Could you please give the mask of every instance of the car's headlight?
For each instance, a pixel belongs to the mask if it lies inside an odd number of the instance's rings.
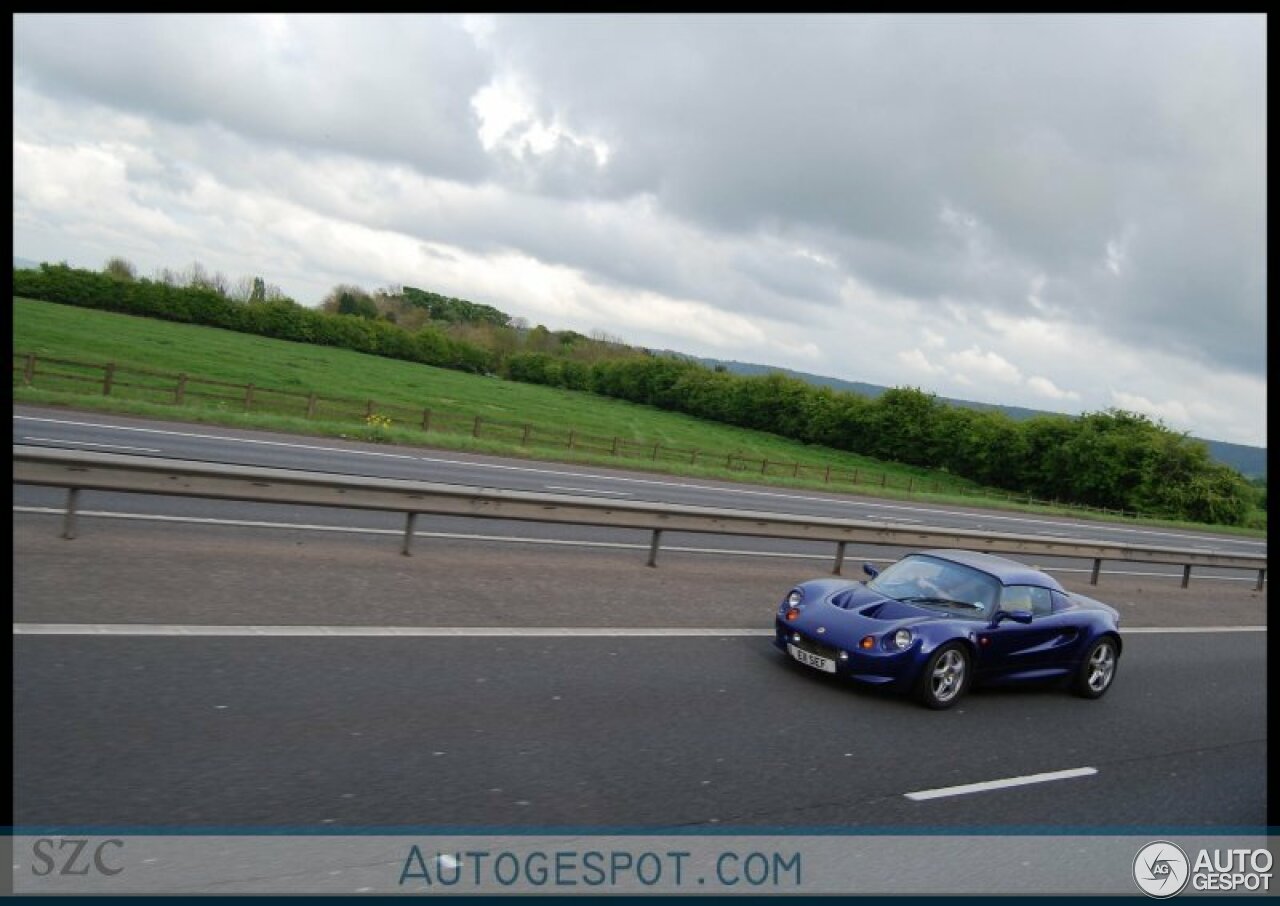
[[[800,589],[794,589],[787,595],[786,602],[787,606],[795,606],[801,604],[804,598],[804,592]]]
[[[913,640],[913,635],[911,631],[907,629],[900,629],[891,637],[892,645],[899,650],[905,650],[910,646]]]

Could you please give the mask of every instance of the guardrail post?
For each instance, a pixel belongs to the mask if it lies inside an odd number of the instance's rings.
[[[1097,585],[1102,562],[1101,558],[1094,558],[1090,581],[1090,585]]]
[[[177,386],[175,390],[175,397],[174,401],[176,405],[181,405],[184,403],[187,378],[187,374],[183,373],[179,375]]]
[[[79,488],[70,488],[68,490],[64,520],[62,538],[70,541],[76,537],[76,509],[78,501]]]
[[[110,395],[116,367],[115,363],[109,363],[104,367],[103,396]]]
[[[1191,564],[1186,564],[1183,568],[1181,587],[1185,589],[1188,588],[1192,570]]]
[[[25,358],[24,371],[23,379],[26,385],[32,385],[34,376],[36,357],[34,353],[28,353]]]
[[[652,567],[656,567],[656,560],[660,545],[660,541],[662,533],[662,529],[653,529],[652,534],[647,566]]]
[[[1264,587],[1266,573],[1266,569],[1260,569],[1258,572],[1258,577],[1255,590],[1262,591]]]
[[[416,520],[418,514],[414,512],[410,512],[406,514],[406,521],[402,549],[402,555],[407,556],[411,556],[411,545],[413,537]]]
[[[845,557],[847,541],[839,541],[837,544],[837,551],[833,570],[833,574],[838,576],[841,575],[843,564]]]

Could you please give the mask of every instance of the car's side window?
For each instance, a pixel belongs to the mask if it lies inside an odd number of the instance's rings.
[[[1024,610],[1029,611],[1035,616],[1049,615],[1052,611],[1052,602],[1049,589],[1036,586],[1013,585],[1005,587],[1001,600],[1001,608],[1007,611]]]

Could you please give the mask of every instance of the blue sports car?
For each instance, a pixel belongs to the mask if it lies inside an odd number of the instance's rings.
[[[995,555],[955,550],[933,550],[910,554],[880,571],[866,563],[863,568],[869,578],[865,583],[826,577],[794,587],[783,599],[775,617],[775,645],[796,661],[829,674],[913,693],[930,709],[952,707],[973,684],[1063,679],[1077,695],[1096,700],[1111,687],[1122,650],[1118,612],[1108,605],[1069,591],[1043,572]]]

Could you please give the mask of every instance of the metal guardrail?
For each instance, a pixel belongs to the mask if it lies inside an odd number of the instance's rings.
[[[1188,587],[1193,566],[1257,571],[1257,590],[1265,586],[1267,556],[929,527],[907,527],[882,523],[642,502],[599,501],[563,495],[453,485],[421,481],[357,476],[102,453],[13,445],[13,484],[68,488],[62,537],[74,539],[79,491],[91,490],[399,512],[406,514],[402,553],[409,556],[417,515],[454,516],[645,530],[652,533],[647,565],[655,567],[663,533],[672,531],[835,543],[834,573],[840,575],[848,544],[965,549],[1004,554],[1082,558],[1094,561],[1089,584],[1097,585],[1103,561],[1136,562],[1183,566],[1182,587]]]

